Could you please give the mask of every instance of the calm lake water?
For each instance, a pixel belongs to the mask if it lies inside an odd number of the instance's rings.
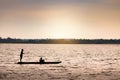
[[[0,44],[0,80],[120,80],[120,45],[114,44],[115,45],[107,44],[108,45],[102,44]],[[38,62],[40,58],[41,57],[42,57],[47,61],[62,61],[62,63],[58,64],[28,64],[20,65],[15,63],[19,62],[19,57],[21,49],[24,49],[24,53],[25,53],[22,61],[29,62],[33,61],[34,62]]]

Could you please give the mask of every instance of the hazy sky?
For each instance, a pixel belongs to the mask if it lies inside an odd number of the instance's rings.
[[[120,38],[120,0],[0,0],[0,36],[3,37],[23,38],[85,38],[90,39],[103,38],[108,39],[113,38]]]

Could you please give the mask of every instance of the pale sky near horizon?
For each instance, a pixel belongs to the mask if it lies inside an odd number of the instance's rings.
[[[120,0],[0,0],[0,37],[4,37],[23,38],[33,38],[31,39],[38,38],[77,38],[96,39],[102,38],[105,39],[120,39]]]

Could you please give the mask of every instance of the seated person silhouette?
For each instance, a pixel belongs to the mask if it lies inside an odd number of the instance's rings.
[[[46,60],[42,59],[42,56],[39,61],[40,63],[44,63],[45,61]]]

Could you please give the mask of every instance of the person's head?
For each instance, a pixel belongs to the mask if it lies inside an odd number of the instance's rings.
[[[24,51],[24,49],[21,49],[21,51]]]

